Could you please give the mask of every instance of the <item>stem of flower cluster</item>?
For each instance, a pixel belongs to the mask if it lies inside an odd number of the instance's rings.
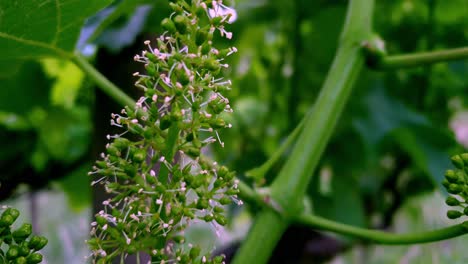
[[[381,244],[400,245],[433,242],[448,239],[463,235],[468,233],[468,220],[462,223],[439,229],[416,233],[395,234],[386,232],[356,227],[336,222],[320,217],[313,215],[308,215],[304,214],[296,218],[296,222],[310,227],[326,231],[330,231],[362,239],[368,241]]]
[[[430,64],[449,61],[467,59],[468,57],[468,47],[463,47],[459,48],[437,51],[416,53],[399,55],[389,56],[385,56],[378,60],[376,64],[372,66],[378,69],[396,69],[423,66]]]

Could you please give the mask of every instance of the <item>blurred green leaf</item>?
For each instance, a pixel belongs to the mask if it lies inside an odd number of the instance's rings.
[[[90,205],[91,199],[91,192],[90,179],[87,174],[92,165],[87,163],[81,166],[76,170],[72,172],[68,175],[58,181],[59,186],[62,188],[68,199],[68,202],[72,210],[79,211],[85,209]]]
[[[373,148],[385,137],[394,130],[401,127],[405,127],[411,125],[427,125],[428,121],[424,116],[408,108],[399,100],[388,95],[383,88],[383,87],[377,84],[363,99],[362,105],[363,109],[362,115],[353,120],[352,125],[357,132],[358,132],[368,148]]]
[[[27,130],[31,128],[30,123],[24,118],[14,113],[0,111],[0,126],[4,126],[6,129],[14,131],[22,131]]]
[[[57,55],[67,57],[73,51],[80,32],[81,26],[86,18],[111,3],[111,0],[93,0],[85,1],[63,0],[52,1],[44,0],[24,0],[20,1],[12,0],[2,0],[0,3],[0,47],[0,58],[3,60],[14,60],[35,58],[53,55]]]
[[[451,167],[449,149],[456,145],[455,141],[452,135],[449,135],[447,131],[442,129],[430,126],[414,126],[397,130],[392,136],[400,147],[409,155],[417,167],[430,177],[434,186],[441,187],[441,183],[444,177],[445,170]]]
[[[51,99],[51,104],[69,109],[73,107],[80,88],[84,79],[84,73],[74,64],[70,62],[64,60],[60,60],[51,58],[41,60],[45,70],[49,76],[55,78],[55,82],[52,88]]]
[[[344,174],[340,175],[325,165],[314,179],[312,186],[312,192],[308,192],[312,195],[313,212],[328,219],[356,226],[364,227],[367,225],[363,206],[363,202],[360,193],[359,186],[355,180],[349,175]]]
[[[90,143],[90,139],[91,127],[89,113],[85,108],[73,108],[72,110],[66,111],[60,108],[52,108],[47,112],[47,116],[38,129],[40,143],[46,150],[52,159],[66,163],[70,163],[76,160],[86,152]]]
[[[36,107],[47,107],[49,100],[50,87],[52,82],[45,74],[40,64],[32,60],[21,65],[20,71],[16,74],[5,79],[0,79],[0,111],[8,112],[17,114],[24,115]]]

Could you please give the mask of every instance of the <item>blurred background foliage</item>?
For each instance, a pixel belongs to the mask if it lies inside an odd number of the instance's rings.
[[[396,231],[412,230],[416,227],[428,229],[447,224],[445,220],[444,194],[440,185],[445,169],[450,168],[449,155],[464,151],[468,144],[468,118],[466,112],[468,101],[468,60],[450,62],[410,69],[381,72],[364,70],[323,157],[315,178],[309,187],[310,201],[315,214],[352,225]],[[121,108],[95,87],[83,72],[67,60],[41,56],[32,60],[17,60],[12,65],[10,56],[0,59],[0,199],[29,209],[37,228],[47,234],[59,233],[50,237],[55,248],[46,252],[49,263],[63,263],[77,252],[86,252],[76,239],[85,239],[82,233],[73,232],[73,222],[88,221],[92,210],[98,210],[101,193],[90,189],[87,173],[93,161],[106,144],[105,135],[111,133],[108,116]],[[218,161],[237,171],[240,178],[244,178],[245,172],[262,164],[273,154],[313,104],[335,53],[348,1],[334,0],[319,1],[238,0],[229,2],[237,9],[237,21],[230,28],[234,34],[234,44],[218,39],[222,46],[234,45],[240,52],[230,58],[231,69],[225,74],[233,80],[233,88],[229,96],[234,114],[228,117],[233,125],[232,129],[223,132],[225,148],[212,148],[212,153]],[[90,58],[101,72],[134,98],[139,94],[133,86],[132,72],[139,70],[131,58],[140,52],[143,40],[154,38],[161,33],[160,21],[170,13],[165,0],[118,0],[86,20],[80,32],[68,32],[67,42],[74,42],[77,50]],[[459,47],[468,44],[468,2],[464,0],[377,0],[374,16],[374,29],[385,39],[388,53],[395,54]],[[421,263],[467,263],[468,255],[460,245],[467,242],[465,238],[424,246],[384,248],[362,244],[357,241],[292,227],[283,237],[272,263],[313,263],[329,259],[334,263],[419,263],[412,260],[428,251],[432,252],[431,259],[423,259]],[[281,160],[267,174],[265,179],[245,179],[259,186],[268,184],[281,166]],[[245,212],[231,214],[242,223],[231,226],[245,231],[248,222]],[[39,29],[47,34],[57,29],[45,20]],[[226,234],[217,239],[225,244],[241,237]],[[71,19],[74,14],[66,13],[62,20]],[[76,7],[86,6],[87,1],[80,1]],[[71,243],[64,243],[63,231]],[[0,29],[7,26],[1,20]]]

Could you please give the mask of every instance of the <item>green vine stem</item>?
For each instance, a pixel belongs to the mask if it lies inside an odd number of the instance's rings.
[[[273,212],[271,208],[266,208],[262,211],[243,244],[233,263],[237,264],[251,263],[254,258],[256,263],[266,263],[278,240],[294,216],[300,215],[303,208],[303,198],[308,184],[329,139],[351,91],[353,84],[364,65],[364,56],[359,45],[364,39],[368,38],[371,32],[371,19],[374,0],[354,0],[350,2],[339,48],[323,87],[313,107],[315,111],[306,119],[303,130],[298,139],[288,160],[271,186],[271,201],[283,214],[285,218]]]
[[[359,238],[368,241],[381,244],[400,245],[422,243],[428,243],[453,238],[468,233],[468,220],[462,223],[439,229],[430,231],[416,233],[396,234],[356,227],[328,220],[324,218],[313,215],[307,215],[303,214],[297,218],[296,222],[310,227],[320,229],[326,231],[330,231]]]
[[[389,56],[384,56],[374,64],[370,66],[376,69],[384,70],[389,69],[409,68],[413,67],[424,66],[430,64],[449,61],[467,59],[468,57],[468,47],[460,47],[462,48],[457,48],[438,51],[416,53],[410,54],[399,55]]]
[[[314,215],[303,213],[294,219],[294,222],[311,228],[334,232],[340,234],[358,238],[363,240],[381,244],[394,245],[400,245],[422,243],[428,243],[452,238],[467,234],[468,232],[468,221],[440,229],[416,233],[411,233],[397,234],[357,227],[337,222]],[[266,201],[256,192],[250,187],[244,183],[240,183],[239,188],[240,192],[239,197],[250,204],[254,204],[262,206],[268,206],[278,214],[282,214],[274,206]]]
[[[76,53],[71,59],[73,63],[74,63],[88,75],[102,91],[112,98],[117,102],[123,106],[134,106],[135,102],[132,98],[127,95],[98,71],[97,71],[95,67],[89,63],[85,57],[78,53]]]

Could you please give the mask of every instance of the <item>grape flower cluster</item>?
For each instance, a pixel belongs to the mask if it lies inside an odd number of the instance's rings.
[[[33,264],[42,263],[43,257],[38,251],[42,249],[49,241],[43,236],[32,235],[32,225],[28,223],[24,223],[16,229],[13,229],[12,226],[21,213],[16,209],[8,207],[3,207],[0,211],[3,211],[0,217],[0,262],[3,263],[26,264]]]
[[[109,143],[90,173],[95,179],[91,185],[101,184],[112,198],[103,201],[104,209],[95,216],[88,243],[92,251],[93,263],[109,263],[116,258],[125,259],[127,255],[146,251],[151,257],[151,263],[223,263],[223,256],[210,257],[198,248],[185,241],[184,231],[191,222],[200,221],[211,223],[217,228],[227,223],[223,207],[233,202],[241,204],[237,197],[239,190],[233,172],[203,156],[204,148],[213,143],[224,145],[217,131],[232,126],[223,119],[223,115],[232,112],[229,101],[222,93],[230,89],[231,81],[220,76],[223,69],[229,67],[224,59],[237,51],[235,47],[218,49],[212,44],[215,33],[230,40],[233,34],[225,29],[225,25],[232,22],[235,11],[219,1],[183,0],[172,0],[169,4],[173,11],[170,17],[163,20],[161,25],[165,32],[155,40],[144,41],[147,49],[133,59],[145,65],[145,73],[133,73],[139,79],[134,84],[145,92],[133,107],[126,106],[119,114],[112,114],[111,125],[121,128],[123,133],[107,136]]]
[[[452,164],[457,168],[454,170],[446,170],[445,177],[442,183],[445,188],[450,195],[446,200],[447,205],[454,208],[447,211],[447,217],[451,219],[455,219],[459,218],[464,215],[468,217],[468,153],[463,153],[465,154],[456,155],[451,158]]]

